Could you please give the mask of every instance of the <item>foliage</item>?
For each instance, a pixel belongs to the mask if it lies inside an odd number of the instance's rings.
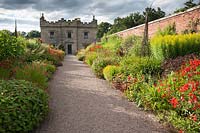
[[[194,0],[189,0],[185,2],[184,5],[185,7],[178,9],[175,11],[173,12],[176,13],[183,12],[198,5],[200,5],[200,1],[198,4],[194,3]]]
[[[200,59],[200,57],[198,55],[194,54],[188,54],[190,55],[180,56],[174,59],[168,59],[163,62],[162,63],[161,67],[163,71],[162,73],[162,77],[163,75],[164,77],[171,73],[172,71],[176,71],[180,69],[184,62],[186,62],[190,60],[196,59]]]
[[[32,84],[29,82],[21,80],[10,80],[8,81],[0,80],[0,110],[0,132],[2,133],[15,132],[26,132],[30,131],[41,122],[46,115],[48,111],[48,97],[45,91],[42,90],[36,87]]]
[[[56,49],[49,46],[48,49],[47,53],[49,54],[59,61],[62,61],[64,59],[65,53],[61,50]]]
[[[27,33],[27,38],[39,38],[40,36],[40,32],[35,30],[33,30]]]
[[[141,37],[137,36],[130,36],[124,39],[123,40],[121,46],[121,50],[122,48],[123,55],[125,55],[129,53],[130,53],[129,50],[130,52],[131,50],[131,55],[139,55],[135,52],[138,50],[138,46],[141,45]]]
[[[129,57],[125,57],[122,61],[121,59],[120,65],[122,68],[122,73],[123,73],[128,76],[128,75],[132,74],[131,75],[135,76],[139,73],[149,76],[149,75],[152,76],[159,76],[161,72],[161,61],[159,60],[154,59],[156,58],[143,57],[139,58],[141,57],[127,56]]]
[[[103,78],[103,69],[108,65],[115,65],[116,63],[115,59],[114,59],[111,57],[99,57],[95,59],[92,65],[92,69],[97,76],[97,77],[102,78]]]
[[[150,7],[149,9],[149,7],[145,9],[145,12],[143,12],[143,15],[146,16],[146,12],[148,12],[148,20],[149,22],[157,19],[165,17],[165,12],[160,9],[162,8],[158,7],[157,10],[153,8]]]
[[[108,36],[104,36],[102,39],[102,43],[104,48],[109,49],[113,51],[117,51],[120,47],[121,44],[123,40],[122,38],[116,35],[114,35],[107,37]]]
[[[111,81],[112,81],[112,80],[116,74],[118,74],[120,71],[120,67],[116,66],[109,65],[107,66],[103,69],[103,75],[106,80]]]
[[[5,31],[0,31],[0,60],[3,60],[8,58],[19,57],[21,55],[23,55],[24,51],[25,40],[24,39],[19,37],[19,38],[14,37],[9,34],[9,32]]]
[[[95,52],[88,52],[86,55],[85,61],[88,65],[92,66],[93,62],[97,57],[97,53]]]
[[[64,58],[65,54],[62,50],[58,50],[52,47],[47,45],[48,44],[41,44],[39,41],[35,40],[31,39],[33,40],[29,40],[28,44],[26,46],[26,54],[25,61],[27,62],[40,61],[45,60],[53,62],[54,65],[58,65]]]
[[[149,82],[146,82],[146,80],[144,76],[145,75],[137,74],[136,76],[132,76],[131,74],[127,76],[128,88],[125,92],[125,94],[128,99],[128,100],[133,101],[139,106],[143,106],[144,107],[149,106],[144,104],[146,104],[144,100],[144,91],[149,89],[149,86],[150,88],[152,81],[151,83],[149,79]]]
[[[132,13],[129,15],[123,18],[118,17],[114,19],[114,24],[113,24],[108,32],[108,34],[112,34],[129,28],[137,26],[144,23],[145,21],[145,12],[142,14],[141,14],[138,12],[134,13]],[[165,12],[160,9],[162,8],[157,8],[157,10],[153,8],[147,8],[146,11],[148,10],[149,12],[149,21],[151,21],[161,18],[165,16]]]
[[[176,33],[176,27],[175,23],[171,24],[170,24],[167,26],[162,30],[159,28],[156,34],[158,36],[172,35],[175,35]]]
[[[110,23],[106,22],[102,22],[98,25],[97,38],[102,38],[104,34],[106,34],[109,30],[112,25]]]
[[[164,60],[165,59],[171,58],[175,58],[178,56],[183,56],[187,54],[198,52],[199,52],[200,48],[200,34],[188,34],[184,35],[174,35],[158,36],[151,39],[151,51],[153,55],[156,59]]]
[[[46,69],[44,65],[37,63],[30,63],[32,64],[27,64],[20,68],[20,67],[15,68],[15,78],[17,79],[29,81],[36,84],[39,87],[45,89],[47,88],[47,78],[48,74]]]
[[[7,69],[0,67],[0,79],[9,79],[11,74],[11,70],[9,69]]]
[[[82,49],[78,51],[77,55],[76,55],[79,61],[84,61],[85,60],[86,50],[84,49]]]

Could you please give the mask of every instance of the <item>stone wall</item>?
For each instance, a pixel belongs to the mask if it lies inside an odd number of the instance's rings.
[[[159,28],[162,29],[169,25],[169,24],[173,24],[175,21],[176,27],[176,29],[178,33],[180,33],[184,31],[185,29],[189,29],[191,27],[189,26],[192,21],[200,20],[200,6],[197,6],[197,7],[187,10],[187,11],[175,14],[159,19],[151,22],[149,22],[149,36],[152,37],[157,32]],[[122,31],[118,32],[113,35],[115,35],[122,36],[120,37],[125,38],[131,35],[135,35],[142,36],[144,32],[144,24],[138,26]],[[197,27],[195,27],[199,32],[200,30],[200,24],[198,24]]]

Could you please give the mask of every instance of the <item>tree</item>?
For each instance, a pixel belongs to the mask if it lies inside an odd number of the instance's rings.
[[[27,35],[27,38],[39,38],[40,36],[40,32],[35,30],[30,31]]]
[[[98,25],[97,38],[102,38],[104,34],[106,34],[109,30],[112,25],[110,23],[106,22],[102,22]]]
[[[134,13],[131,13],[130,15],[123,18],[118,17],[114,20],[114,24],[111,27],[109,32],[108,33],[110,34],[118,32],[129,28],[137,26],[141,24],[144,24],[145,22],[145,13],[147,12],[143,12],[143,14],[141,14],[138,12]],[[145,9],[149,12],[149,16],[148,16],[149,21],[151,21],[161,18],[165,16],[165,12],[161,10],[162,9],[158,7],[157,10],[153,8],[149,8]]]
[[[144,12],[143,13],[144,16],[146,16],[146,12],[148,11],[148,20],[149,22],[160,18],[165,17],[165,12],[160,9],[162,8],[158,7],[157,10],[153,8],[148,8],[150,7],[146,8],[146,11]]]
[[[186,10],[194,7],[198,5],[200,5],[200,0],[198,4],[194,3],[194,0],[188,0],[188,1],[184,3],[184,5],[185,7],[178,9],[175,11],[173,12],[176,13],[186,11]]]
[[[20,35],[24,37],[26,37],[26,35],[27,33],[23,31],[19,33],[21,34]]]

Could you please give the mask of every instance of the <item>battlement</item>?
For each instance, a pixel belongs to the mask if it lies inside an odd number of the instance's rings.
[[[63,18],[59,19],[61,20],[55,21],[47,21],[44,16],[43,13],[40,19],[40,26],[42,27],[46,27],[50,26],[53,27],[62,26],[66,27],[64,26],[71,27],[92,27],[96,28],[97,26],[97,21],[93,15],[93,20],[90,22],[81,22],[80,18],[76,18],[73,20],[66,20]]]

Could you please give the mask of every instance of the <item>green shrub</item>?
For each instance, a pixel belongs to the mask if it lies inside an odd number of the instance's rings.
[[[176,33],[176,27],[175,23],[171,24],[170,24],[162,30],[159,28],[156,34],[156,36],[160,36],[171,35],[175,35]]]
[[[109,81],[113,81],[112,80],[116,74],[118,74],[120,72],[120,68],[117,66],[107,65],[109,66],[106,66],[103,70],[103,74],[105,79]]]
[[[54,65],[48,64],[43,64],[46,69],[47,74],[48,73],[47,77],[50,78],[55,71],[56,71],[56,67]]]
[[[123,38],[122,40],[122,38],[116,35],[113,35],[109,36],[108,37],[106,36],[101,39],[103,39],[102,43],[104,48],[105,48],[115,51],[118,49],[119,49],[119,48],[122,43]]]
[[[85,62],[90,66],[92,66],[93,62],[97,57],[97,53],[95,52],[88,52],[86,55]]]
[[[145,97],[147,93],[145,93],[147,89],[148,91],[151,86],[151,79],[148,80],[148,84],[145,80],[145,79],[144,75],[138,74],[137,75],[133,77],[132,75],[129,75],[127,78],[128,83],[130,84],[128,88],[125,92],[125,94],[128,99],[128,100],[133,101],[139,106],[141,106],[145,108],[145,109],[149,109],[147,107],[149,106],[148,103],[145,103]]]
[[[138,45],[141,45],[141,39],[142,41],[141,37],[137,36],[130,36],[126,38],[122,41],[121,47],[123,50],[124,55],[128,54],[131,49],[132,51],[133,52],[132,48],[133,49],[136,51],[138,49]],[[131,54],[133,55],[134,54],[137,55],[135,52],[133,53]]]
[[[79,61],[84,61],[85,60],[86,50],[84,49],[82,49],[78,51],[77,55],[76,55]]]
[[[121,62],[120,63],[121,69],[122,67],[122,71],[125,75],[129,76],[127,75],[133,74],[131,75],[136,76],[138,73],[143,74],[149,76],[147,75],[154,76],[159,76],[162,70],[161,69],[161,61],[157,60],[153,58],[145,57],[139,58],[141,57],[130,56],[126,56],[128,57],[123,58]]]
[[[47,79],[48,81],[47,75],[48,77],[46,67],[44,65],[36,63],[30,63],[32,64],[27,64],[24,66],[20,68],[17,68],[16,71],[15,77],[16,79],[25,80],[29,81],[36,84],[39,87],[45,89],[47,88]]]
[[[4,31],[0,31],[0,60],[3,60],[9,58],[15,57],[19,57],[19,56],[24,54],[25,48],[25,43],[26,43],[24,39],[19,37],[19,38],[14,37],[9,34],[8,32]]]
[[[200,34],[188,34],[184,35],[176,35],[158,36],[151,39],[151,51],[154,57],[157,59],[163,60],[169,58],[175,58],[178,56],[183,56],[188,54],[197,52],[197,54],[200,50]]]
[[[10,77],[11,71],[8,69],[7,69],[0,67],[0,79],[9,79]]]
[[[31,131],[34,127],[38,126],[39,122],[41,122],[46,115],[48,111],[48,97],[45,91],[36,87],[32,84],[29,82],[21,80],[10,80],[8,81],[0,80],[0,131],[1,133],[22,132],[26,132]]]
[[[92,65],[92,69],[97,76],[97,77],[102,78],[103,78],[103,69],[108,65],[115,65],[116,64],[115,59],[114,59],[111,57],[99,57],[95,59]]]

